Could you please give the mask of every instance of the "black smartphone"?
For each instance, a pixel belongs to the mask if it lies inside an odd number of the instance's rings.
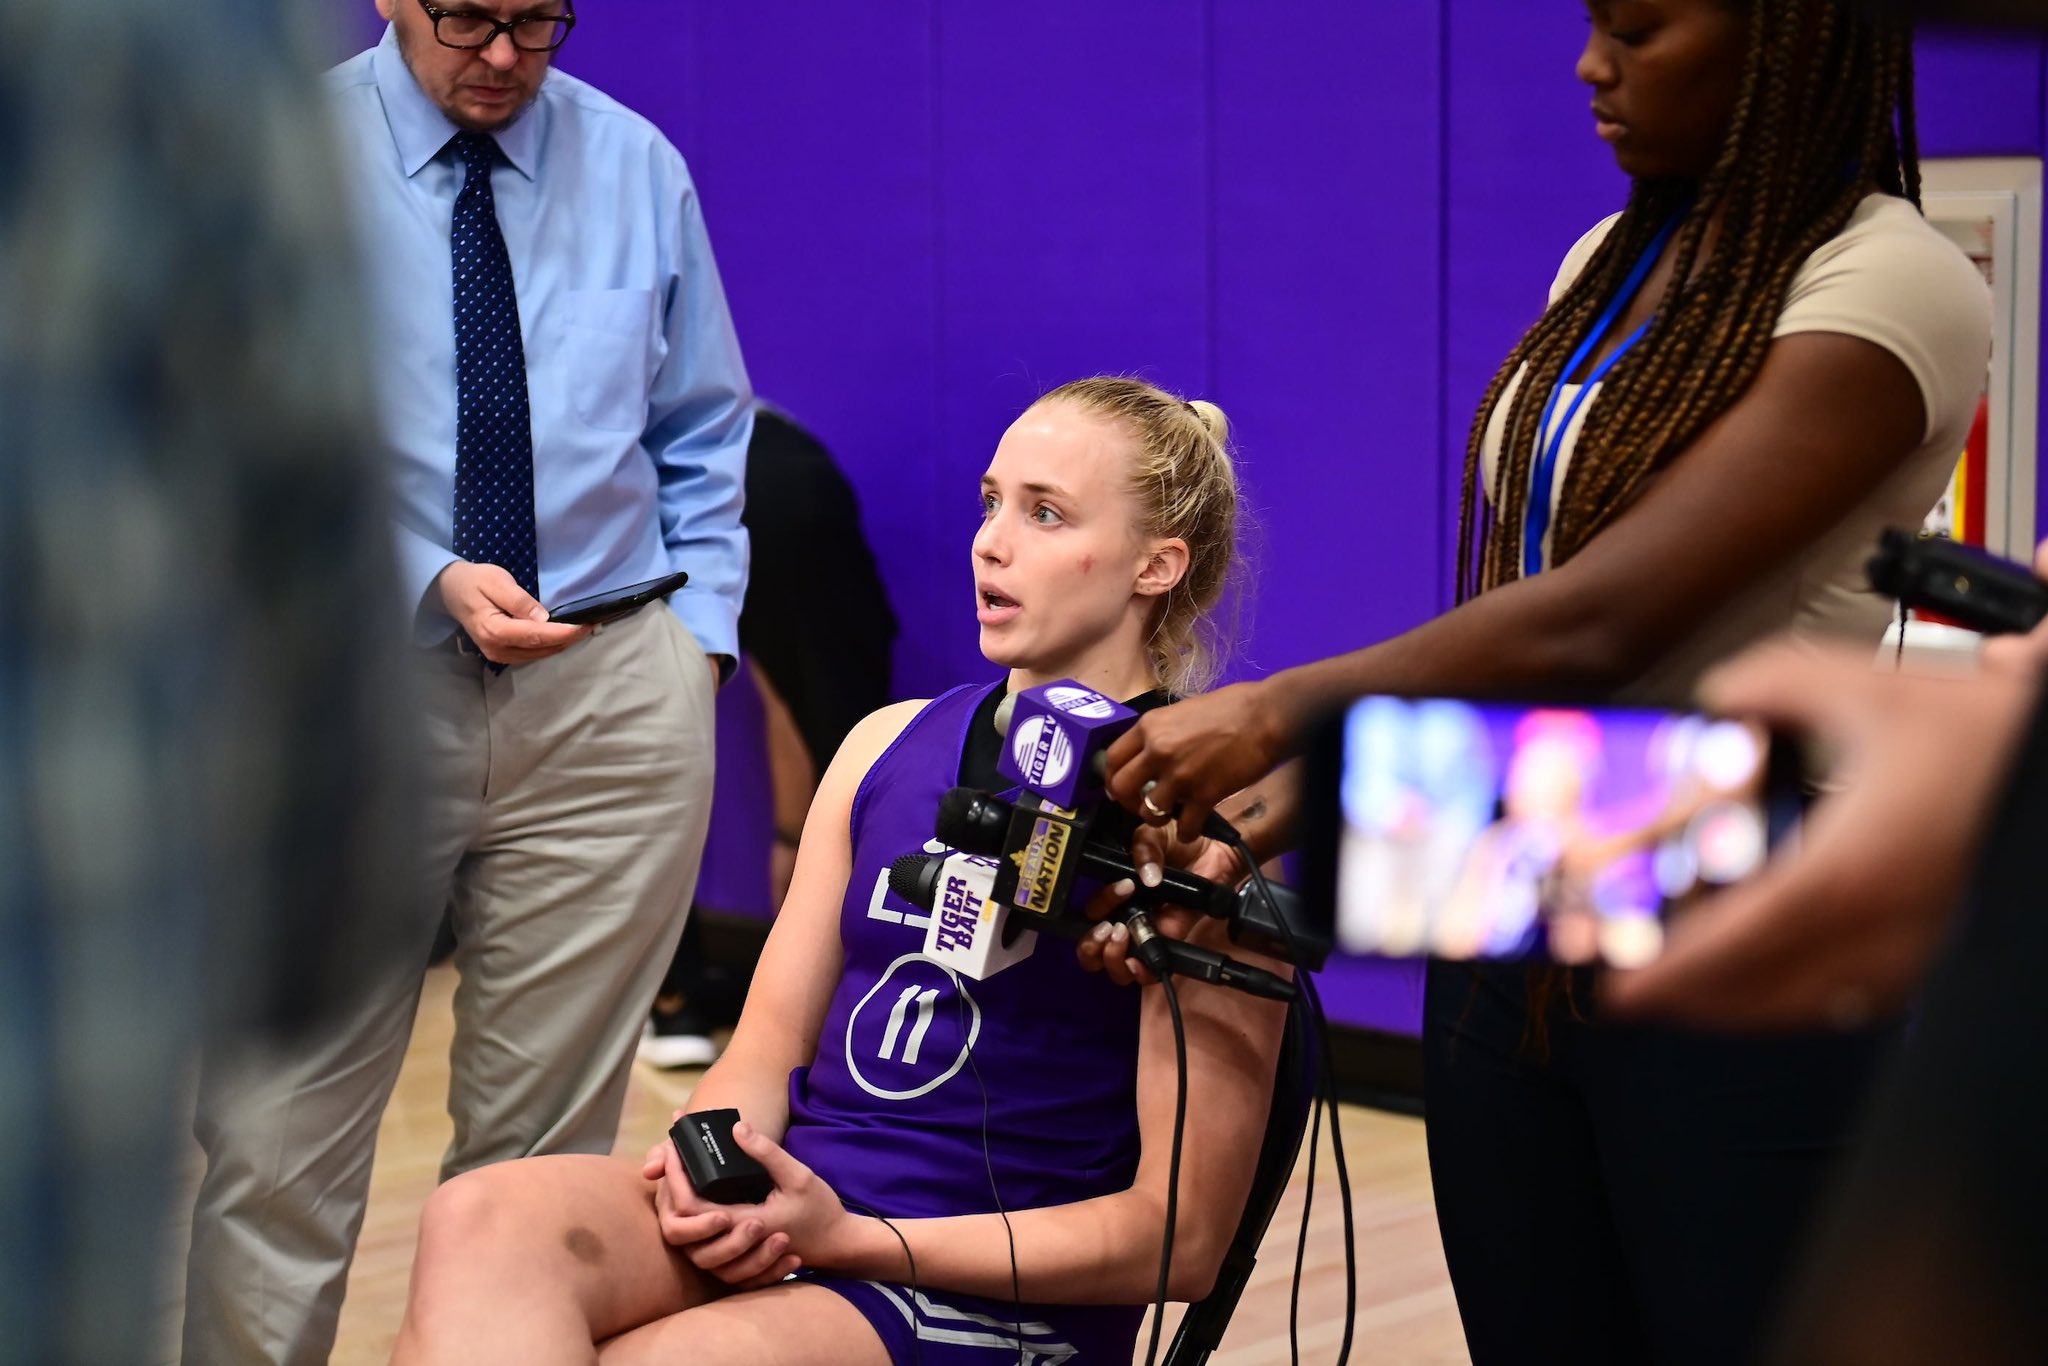
[[[577,625],[596,625],[616,619],[654,600],[666,597],[688,582],[688,572],[678,571],[664,576],[628,586],[574,599],[549,609],[549,620],[554,623]]]
[[[2048,616],[2048,588],[2030,568],[1946,538],[1914,534],[1898,528],[1888,528],[1880,533],[1879,550],[1866,565],[1867,578],[1874,589],[1901,602],[1905,607],[1930,611],[1968,628],[1987,634],[2026,633]]]
[[[1318,727],[1307,755],[1304,888],[1310,913],[1322,916],[1339,949],[1358,954],[1463,959],[1523,959],[1639,966],[1661,952],[1668,919],[1708,892],[1751,875],[1797,823],[1804,806],[1804,782],[1797,747],[1756,723],[1637,707],[1532,705],[1439,698],[1360,697]]]

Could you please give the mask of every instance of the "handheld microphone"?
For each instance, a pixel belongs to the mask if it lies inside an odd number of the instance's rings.
[[[1012,803],[972,788],[954,787],[941,799],[935,834],[939,840],[964,852],[1002,859],[1035,839],[1043,847],[1047,830],[1063,824],[1071,828],[1058,853],[1076,845],[1074,869],[1107,883],[1127,878],[1137,883],[1137,873],[1126,850],[1108,842],[1088,838],[1070,813],[1058,813],[1028,802]],[[1235,891],[1180,869],[1163,869],[1160,886],[1149,888],[1138,883],[1137,896],[1148,901],[1183,905],[1220,919],[1230,915],[1238,900]],[[1038,899],[1063,903],[1064,897],[1050,894]],[[1029,906],[1031,910],[1050,911],[1054,906]]]
[[[1072,682],[1055,682],[1008,695],[999,703],[993,722],[1005,741],[997,766],[1004,779],[1034,791],[1045,801],[1064,808],[1077,808],[1103,796],[1104,751],[1137,720],[1137,713],[1100,693]]]
[[[932,913],[922,956],[975,980],[984,980],[1032,954],[1036,946],[1036,932],[1007,921],[1004,905],[992,896],[997,873],[996,861],[961,852],[948,855],[910,854],[898,858],[889,866],[889,888],[907,901]]]
[[[999,947],[1004,931],[1000,923],[1005,909],[983,890],[978,933],[969,917],[969,943],[949,956],[930,947],[947,917],[952,888],[963,882],[972,887],[992,887],[992,864],[960,855],[910,854],[893,861],[889,874],[890,889],[910,903],[933,913],[933,928],[928,934],[926,956],[981,980],[1029,953],[1035,945],[1035,931],[1019,935],[1015,949]],[[1159,935],[1144,912],[1131,904],[1121,918],[1130,930],[1134,952],[1156,973],[1192,977],[1270,999],[1292,1001],[1298,993],[1293,982],[1210,949]],[[1094,927],[1092,923],[1077,916],[1059,916],[1038,922],[1063,937],[1079,941]],[[955,866],[962,861],[987,872],[959,871]],[[985,967],[976,972],[962,963]]]
[[[1229,922],[1232,941],[1319,971],[1331,950],[1331,938],[1302,912],[1300,896],[1288,887],[1269,884],[1271,902],[1252,885],[1237,891],[1184,870],[1164,868],[1159,886],[1150,889],[1139,882],[1126,848],[1072,831],[1050,856],[1031,861],[1028,850],[1046,850],[1047,832],[1061,829],[1063,814],[958,786],[941,798],[936,837],[956,849],[1000,860],[1024,859],[1013,867],[999,867],[989,893],[998,900],[1046,915],[1066,906],[1074,876],[1082,873],[1106,883],[1127,879],[1136,885],[1131,901],[1146,906],[1177,904]],[[1028,867],[1042,876],[1036,887],[1024,876]]]
[[[2048,587],[2027,567],[1942,537],[1923,537],[1893,526],[1880,532],[1879,552],[1868,561],[1865,572],[1872,589],[1898,600],[1903,607],[1928,610],[1986,635],[2031,632],[2048,614]]]
[[[1125,919],[1135,953],[1157,975],[1175,975],[1195,978],[1269,999],[1292,1002],[1300,993],[1295,983],[1215,951],[1159,934],[1144,911],[1131,907]]]
[[[1043,685],[1003,697],[992,718],[995,729],[1005,740],[998,771],[1009,781],[1032,790],[1058,806],[1072,808],[1105,798],[1106,750],[1138,720],[1138,713],[1078,684],[1069,682]],[[1237,832],[1214,810],[1204,819],[1202,833],[1219,842],[1232,844]]]

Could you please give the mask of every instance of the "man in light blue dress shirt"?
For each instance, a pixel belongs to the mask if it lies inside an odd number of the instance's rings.
[[[739,519],[752,398],[691,179],[680,156],[650,123],[549,63],[575,22],[568,0],[376,0],[389,26],[380,44],[329,74],[368,273],[377,395],[391,451],[400,572],[408,598],[428,804],[413,962],[424,965],[444,903],[453,907],[459,972],[449,1102],[455,1130],[442,1175],[529,1153],[610,1151],[635,1040],[674,947],[692,894],[710,809],[715,683],[734,661],[748,547]],[[326,1361],[367,1194],[377,1123],[400,1067],[422,984],[417,969],[386,983],[338,1023],[292,1042],[207,1059],[196,1126],[208,1163],[195,1211],[184,1341],[189,1366]],[[678,571],[690,580],[674,597],[597,628],[548,622],[544,606]]]

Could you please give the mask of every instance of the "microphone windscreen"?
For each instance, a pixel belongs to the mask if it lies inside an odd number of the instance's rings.
[[[891,863],[888,875],[889,889],[903,899],[922,909],[931,910],[934,903],[938,871],[944,860],[942,856],[922,853],[901,855]]]
[[[962,852],[989,856],[1000,855],[1011,812],[1010,804],[973,788],[957,787],[949,790],[941,799],[935,829],[936,839]]]

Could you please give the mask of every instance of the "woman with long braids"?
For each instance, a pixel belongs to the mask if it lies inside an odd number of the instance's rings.
[[[1917,524],[1944,489],[1984,382],[1991,320],[1987,292],[1967,259],[1919,215],[1909,32],[1849,0],[1586,0],[1591,29],[1577,66],[1602,137],[1634,183],[1626,205],[1567,254],[1545,312],[1501,366],[1470,429],[1454,610],[1400,637],[1152,713],[1110,752],[1114,795],[1163,828],[1176,807],[1183,838],[1220,799],[1259,781],[1292,752],[1307,717],[1358,692],[1550,694],[1682,702],[1708,665],[1773,632],[1880,639],[1887,608],[1862,586],[1861,567],[1882,524]],[[1816,1039],[1698,1039],[1603,1022],[1583,970],[1432,963],[1425,996],[1426,1101],[1438,1220],[1475,1362],[1740,1362],[1751,1357],[1811,1194],[1833,1166],[1887,1032],[1871,1027]],[[1293,789],[1282,778],[1224,804],[1263,855],[1291,840]],[[1199,851],[1141,835],[1139,861],[1184,862]],[[1120,977],[1133,973],[1115,944],[1097,955]]]

